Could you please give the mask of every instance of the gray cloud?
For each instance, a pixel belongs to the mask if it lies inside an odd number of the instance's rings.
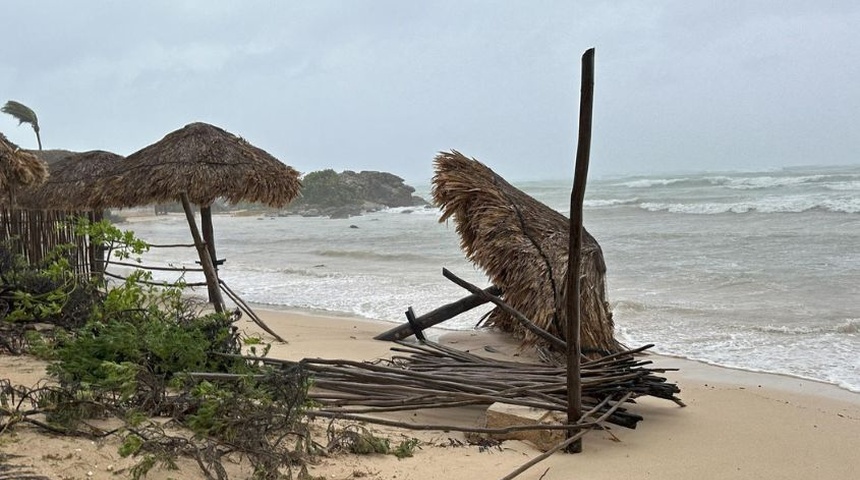
[[[860,149],[855,120],[860,107],[860,67],[854,59],[860,43],[860,8],[853,2],[682,2],[452,1],[412,2],[386,1],[242,2],[185,0],[138,2],[17,2],[4,8],[9,21],[0,74],[0,100],[21,100],[39,113],[45,148],[104,149],[127,155],[191,121],[207,121],[239,134],[304,172],[323,168],[384,169],[423,184],[430,180],[434,152],[454,147],[485,162],[510,179],[553,178],[572,175],[579,90],[579,57],[586,48],[597,47],[597,69],[592,170],[596,175],[647,172],[765,168],[788,165],[855,163]],[[35,146],[31,130],[2,114],[0,129],[20,145]]]

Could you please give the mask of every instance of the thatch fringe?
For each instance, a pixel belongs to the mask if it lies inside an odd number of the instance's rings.
[[[216,198],[222,197],[234,204],[243,201],[260,203],[277,208],[285,206],[299,194],[300,184],[297,171],[244,139],[215,126],[199,122],[190,124],[167,135],[161,140],[140,150],[117,162],[110,175],[96,183],[97,195],[102,197],[107,206],[120,208],[176,201],[181,193],[186,193],[191,203],[204,207],[210,206]]]
[[[566,338],[566,274],[568,262],[569,219],[514,187],[483,164],[456,151],[436,155],[432,194],[435,202],[442,210],[441,223],[453,217],[466,257],[484,270],[492,282],[504,291],[503,298],[508,304],[545,330],[560,338]],[[582,243],[581,341],[583,353],[614,353],[624,349],[614,337],[614,325],[611,309],[606,297],[605,266],[602,251],[596,240],[586,231]],[[538,344],[548,345],[526,330],[508,314],[497,307],[489,313],[486,321],[488,325],[512,332],[523,340],[524,345]]]
[[[0,139],[0,198],[0,203],[14,203],[14,193],[18,188],[43,183],[48,177],[47,165],[33,154],[18,148],[14,144],[8,143],[3,135]]]
[[[104,203],[101,197],[97,195],[96,182],[114,167],[123,157],[110,152],[96,150],[82,153],[66,152],[66,156],[61,158],[51,157],[53,161],[49,161],[50,176],[46,182],[36,187],[31,187],[21,191],[17,200],[20,207],[31,209],[58,210],[75,210],[100,211],[104,210]],[[38,155],[47,161],[48,156]]]

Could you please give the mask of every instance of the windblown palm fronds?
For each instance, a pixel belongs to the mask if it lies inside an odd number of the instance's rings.
[[[30,124],[36,134],[38,147],[40,151],[42,147],[40,136],[40,129],[37,116],[34,111],[25,105],[13,100],[9,100],[0,110],[1,111],[14,117],[19,121],[19,125],[26,123]]]
[[[566,338],[567,315],[566,311],[568,252],[570,221],[562,214],[539,202],[511,185],[485,165],[456,151],[440,153],[435,159],[435,171],[432,194],[436,204],[442,209],[441,222],[453,218],[466,257],[486,272],[492,282],[503,290],[503,300],[545,330],[562,339]],[[600,246],[586,230],[583,236],[582,286],[581,297],[582,315],[581,340],[584,353],[612,353],[622,350],[623,346],[614,338],[614,325],[610,306],[606,298],[605,274],[606,268]],[[543,343],[540,339],[528,331],[501,309],[497,308],[488,313],[487,324],[520,336],[525,344]]]

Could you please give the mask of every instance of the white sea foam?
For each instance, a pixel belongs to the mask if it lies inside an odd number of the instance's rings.
[[[634,205],[638,203],[639,199],[635,197],[630,198],[622,199],[604,199],[584,200],[584,207],[591,208],[611,207],[615,206],[626,205]]]
[[[656,186],[664,186],[682,183],[688,180],[687,178],[653,178],[651,179],[640,179],[617,183],[614,185],[630,188],[648,188]]]
[[[849,181],[829,183],[822,186],[828,190],[842,191],[860,191],[860,180],[853,181]]]
[[[780,176],[757,176],[727,179],[725,183],[726,187],[732,189],[763,189],[779,187],[794,186],[819,181],[828,177],[824,175],[812,175],[810,176],[794,176],[790,177]]]
[[[797,213],[818,210],[839,213],[860,213],[860,197],[830,197],[818,194],[808,195],[767,196],[743,201],[680,203],[652,202],[644,202],[639,205],[642,209],[655,212],[662,211],[683,214],[708,215],[727,213],[747,213],[751,212],[766,213]]]

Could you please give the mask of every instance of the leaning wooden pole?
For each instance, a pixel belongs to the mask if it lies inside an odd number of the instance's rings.
[[[594,48],[586,50],[582,57],[582,74],[578,140],[573,187],[571,195],[569,249],[569,261],[567,275],[567,337],[566,342],[567,366],[568,424],[574,424],[580,421],[582,415],[581,374],[581,341],[580,337],[581,321],[581,304],[580,300],[581,280],[580,272],[582,257],[582,235],[583,229],[582,212],[590,152],[593,102],[594,64]],[[579,438],[567,445],[567,451],[571,453],[582,452],[582,442]]]
[[[198,254],[210,294],[214,294],[214,298],[210,299],[216,312],[221,313],[224,311],[224,301],[222,297],[216,272],[207,247],[202,238],[194,217],[194,213],[187,195],[184,191],[180,197]]]
[[[426,329],[450,319],[471,309],[489,302],[488,298],[477,294],[472,294],[455,302],[448,304],[442,306],[416,318],[415,322],[420,329]],[[375,340],[391,341],[402,340],[414,334],[413,326],[408,322],[380,334],[374,337]],[[502,290],[494,285],[484,289],[487,294],[497,296],[501,295]]]
[[[218,269],[218,262],[217,255],[215,250],[214,231],[212,220],[211,206],[200,207],[201,221],[201,228],[203,240],[209,253],[209,255],[216,273]],[[209,299],[210,303],[215,301],[215,292],[220,287],[216,284],[214,288],[211,285],[208,290]]]

